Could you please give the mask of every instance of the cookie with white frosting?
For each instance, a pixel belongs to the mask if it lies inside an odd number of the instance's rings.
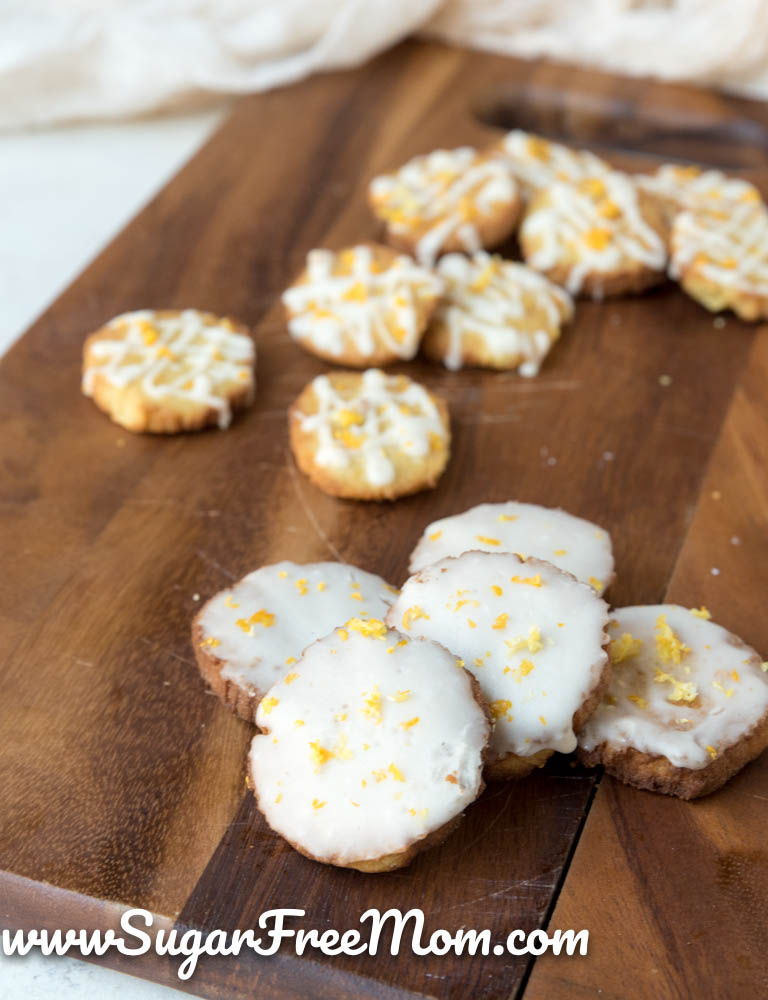
[[[557,181],[575,182],[611,171],[610,165],[589,151],[576,149],[545,139],[538,135],[517,129],[508,132],[497,147],[527,197]]]
[[[749,182],[737,177],[729,176],[718,170],[701,168],[694,165],[666,164],[650,175],[634,175],[633,179],[638,186],[659,200],[670,220],[679,212],[688,210],[717,212],[730,211],[731,207],[740,204],[758,205],[762,200],[759,191]]]
[[[458,666],[455,657],[437,643],[405,636],[377,621],[354,618],[308,648],[290,676],[272,687],[258,708],[257,723],[262,732],[252,742],[249,760],[250,776],[259,807],[270,826],[304,855],[325,863],[372,872],[393,870],[409,863],[418,852],[441,841],[457,826],[463,810],[481,793],[483,760],[489,733],[487,714],[470,675]]]
[[[595,708],[607,683],[610,666],[603,646],[608,615],[606,603],[589,587],[544,560],[522,560],[516,555],[469,551],[456,558],[444,559],[419,571],[406,582],[387,615],[387,622],[410,636],[423,636],[440,642],[460,658],[479,683],[494,720],[486,774],[492,778],[520,778],[544,763],[553,752],[572,752],[576,746],[576,732]]]
[[[83,357],[82,390],[119,425],[133,432],[172,433],[198,429],[210,425],[227,428],[234,411],[251,404],[254,394],[255,346],[246,327],[229,319],[191,309],[183,310],[142,310],[117,316],[85,340]]]
[[[753,321],[768,318],[768,210],[762,203],[742,202],[722,211],[696,210],[682,212],[675,217],[670,238],[671,252],[669,273],[692,298],[712,312],[730,309],[743,319]]]
[[[414,255],[423,264],[431,267],[443,252],[473,252],[498,245],[512,233],[519,217],[521,205],[517,184],[502,158],[495,152],[480,152],[468,146],[451,150],[437,150],[427,155],[415,157],[395,172],[374,178],[369,187],[369,202],[374,214],[385,223],[387,243]]]
[[[291,337],[305,349],[323,359],[353,367],[375,366],[413,358],[417,352],[428,320],[442,291],[442,282],[435,274],[388,247],[374,244],[361,244],[338,252],[322,249],[310,250],[305,269],[294,284],[282,294]]]
[[[560,509],[513,501],[509,502],[480,504],[461,513],[440,519],[428,525],[410,556],[410,572],[415,573],[427,566],[447,557],[457,556],[467,551],[476,550],[493,553],[513,552],[524,558],[533,557],[547,561],[593,587],[601,595],[614,579],[614,562],[610,533],[597,525]]]
[[[193,647],[201,674],[212,690],[228,708],[246,720],[253,723],[255,709],[267,690],[278,681],[291,674],[304,649],[350,617],[381,618],[390,606],[397,591],[379,577],[343,563],[324,562],[299,565],[284,561],[254,571],[210,599],[194,619],[192,630]]]
[[[451,451],[448,411],[444,401],[404,375],[389,376],[379,370],[371,369],[363,373],[335,372],[318,377],[308,384],[291,407],[289,413],[291,446],[299,468],[319,487],[332,495],[352,499],[369,500],[392,499],[435,486],[446,465]]]
[[[444,295],[433,316],[422,344],[424,353],[431,359],[443,362],[448,369],[457,370],[465,366],[476,366],[502,370],[517,369],[522,376],[535,376],[554,342],[559,338],[561,325],[572,318],[573,302],[567,293],[531,268],[482,251],[470,257],[452,253],[441,258],[437,266],[438,273],[445,281]]]
[[[768,664],[737,637],[711,621],[707,609],[688,609],[675,605],[631,606],[612,612],[610,653],[613,665],[611,681],[599,707],[579,733],[579,755],[588,766],[602,764],[611,775],[638,787],[690,799],[715,791],[768,745]]]
[[[627,175],[614,171],[585,178],[575,183],[557,182],[537,193],[526,210],[519,234],[521,248],[526,262],[572,294],[596,299],[641,291],[663,280],[667,258],[667,228],[662,211],[654,198],[639,189]]]

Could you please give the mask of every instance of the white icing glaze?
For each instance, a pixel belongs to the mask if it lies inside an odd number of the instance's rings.
[[[258,708],[257,725],[270,733],[254,737],[250,754],[251,772],[260,808],[273,830],[318,859],[342,865],[398,853],[451,820],[476,798],[482,788],[482,754],[488,738],[488,725],[484,712],[472,696],[468,677],[451,654],[435,643],[409,639],[377,622],[370,637],[361,634],[352,622],[309,647],[295,669],[297,677],[274,686]]]
[[[564,145],[546,140],[536,135],[519,130],[511,130],[501,143],[501,151],[517,179],[526,186],[535,189],[547,187],[556,181],[576,181],[608,172],[612,169],[607,163],[588,151],[572,149]]]
[[[203,633],[202,646],[225,663],[221,675],[250,691],[261,694],[292,670],[305,647],[351,617],[382,617],[390,605],[396,592],[381,578],[344,563],[325,562],[300,565],[285,561],[263,567],[247,575],[232,587],[218,593],[204,606],[198,619]]]
[[[414,573],[439,560],[471,550],[490,552],[514,552],[522,556],[543,559],[570,573],[583,582],[588,583],[600,594],[613,580],[614,564],[610,534],[591,522],[563,511],[525,503],[511,501],[502,503],[487,503],[476,506],[460,514],[440,519],[428,525],[410,557],[410,572]]]
[[[445,281],[445,295],[433,318],[433,323],[444,325],[449,334],[449,348],[443,362],[448,369],[457,370],[462,367],[464,338],[470,334],[480,337],[488,351],[498,356],[519,358],[519,374],[529,377],[536,375],[553,342],[559,337],[560,323],[572,317],[574,303],[566,292],[530,268],[481,251],[468,258],[460,254],[449,254],[441,258],[437,266],[438,273]],[[532,318],[537,325],[529,329]]]
[[[571,720],[600,679],[607,658],[602,648],[608,606],[591,589],[547,562],[532,559],[525,561],[512,554],[465,553],[457,558],[444,559],[408,579],[388,614],[387,621],[410,635],[421,635],[441,642],[461,659],[478,680],[495,720],[490,750],[499,759],[510,752],[526,757],[545,749],[571,752],[577,744]]]
[[[407,360],[413,358],[418,349],[424,326],[417,307],[419,300],[432,300],[442,293],[442,282],[431,272],[417,265],[406,255],[398,255],[392,264],[383,269],[374,266],[374,252],[370,246],[360,245],[341,252],[350,255],[351,273],[342,275],[332,273],[340,254],[321,249],[310,251],[307,260],[307,281],[292,286],[283,293],[282,301],[291,314],[288,326],[291,336],[300,343],[308,343],[320,351],[341,357],[350,341],[363,357],[371,357],[381,344],[396,357]]]
[[[578,294],[588,274],[611,274],[630,266],[640,265],[659,271],[664,269],[667,257],[665,242],[643,217],[638,200],[636,187],[626,175],[611,172],[584,179],[579,185],[559,182],[553,184],[533,203],[523,219],[520,231],[527,263],[538,270],[547,271],[566,264],[570,267],[565,287],[572,294]],[[596,196],[589,190],[602,192]]]
[[[416,460],[427,456],[433,446],[434,436],[446,443],[448,436],[435,403],[423,386],[401,376],[389,376],[374,368],[361,373],[359,393],[347,398],[336,390],[329,376],[318,376],[311,384],[319,406],[316,413],[300,415],[302,430],[317,435],[316,463],[327,468],[346,468],[355,457],[360,459],[362,471],[368,483],[375,486],[382,486],[392,482],[396,474],[392,456],[396,451]],[[345,443],[345,430],[352,436],[354,448]]]
[[[417,244],[416,257],[427,266],[432,266],[449,239],[456,237],[466,252],[473,253],[482,248],[482,240],[476,222],[492,217],[497,210],[514,204],[518,197],[517,186],[506,165],[500,157],[486,156],[469,147],[462,147],[452,150],[437,150],[427,155],[414,158],[395,173],[374,178],[370,186],[371,198],[378,213],[386,220],[388,228],[394,233],[407,235],[426,227]]]
[[[608,633],[618,642],[626,634],[641,641],[640,651],[614,663],[610,687],[606,698],[579,734],[579,745],[589,752],[604,742],[614,749],[632,748],[645,753],[665,756],[673,766],[699,769],[708,765],[727,748],[742,739],[768,709],[768,674],[762,671],[759,656],[721,627],[677,605],[631,606],[614,611]],[[660,631],[657,627],[661,614],[677,639],[690,649],[675,663],[659,654],[657,643]],[[696,700],[670,702],[669,697],[680,694]]]
[[[231,420],[231,407],[222,387],[240,381],[251,381],[256,349],[251,338],[233,330],[228,322],[188,308],[173,316],[160,317],[156,311],[144,310],[123,314],[110,321],[105,328],[115,332],[114,338],[94,340],[89,345],[89,361],[83,373],[82,390],[85,395],[92,396],[96,375],[103,378],[119,389],[135,384],[148,399],[159,400],[171,397],[216,409],[220,428],[227,427]]]
[[[652,194],[673,203],[680,211],[688,209],[715,210],[728,209],[731,203],[759,204],[761,200],[759,192],[752,184],[739,178],[729,176],[717,170],[701,170],[695,167],[668,164],[661,167],[652,175],[636,175],[632,178],[638,186]]]
[[[719,213],[708,211],[685,211],[676,216],[672,227],[669,275],[677,280],[691,264],[704,279],[737,292],[762,296],[768,295],[768,210],[762,205],[746,202],[730,206],[727,211]]]

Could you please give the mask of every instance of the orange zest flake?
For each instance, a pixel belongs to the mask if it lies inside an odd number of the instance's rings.
[[[334,720],[338,722],[346,721],[347,717],[347,712],[342,712],[334,714]]]
[[[232,609],[236,609],[240,607],[240,604],[237,602],[235,602],[231,594],[228,594],[225,600],[225,606]]]
[[[491,537],[477,534],[476,536],[476,540],[485,545],[496,546],[500,546],[501,542],[499,539]]]
[[[429,444],[431,452],[438,452],[444,447],[444,437],[440,434],[434,431],[429,433]]]
[[[534,665],[532,661],[528,659],[523,659],[517,668],[506,667],[503,673],[511,673],[517,682],[520,683],[524,677],[531,673],[534,669]]]
[[[315,766],[315,773],[319,772],[321,766],[335,756],[334,752],[320,745],[319,741],[312,741],[309,743],[310,751],[310,757]]]
[[[249,617],[237,619],[235,624],[246,633],[251,633],[253,625],[261,625],[267,628],[273,627],[275,620],[275,615],[266,611],[265,609],[261,609]]]
[[[353,425],[360,425],[364,423],[365,419],[364,415],[353,409],[349,408],[341,408],[333,414],[333,422],[338,424],[343,428],[348,428]]]
[[[312,801],[312,806],[314,810],[318,810],[322,808],[326,805],[326,801],[321,801],[315,797]]]
[[[732,670],[730,673],[731,678],[734,682],[738,683],[740,680],[740,673],[736,670]]]
[[[406,729],[411,728],[420,722],[420,717],[417,716],[405,722],[400,723],[400,727]]]
[[[295,657],[291,656],[285,660],[285,665],[289,666],[297,662]]]
[[[217,647],[221,645],[221,640],[217,638],[213,637],[208,637],[200,642],[199,645],[202,648],[207,648],[205,647],[213,648]]]
[[[362,434],[356,435],[349,429],[335,430],[333,435],[335,439],[341,441],[345,447],[354,450],[360,448],[367,438]]]
[[[445,776],[445,781],[453,784],[458,784],[458,779],[455,773],[451,773]]]
[[[337,633],[343,641],[348,641],[349,635],[347,630],[343,628],[338,628]]]
[[[307,595],[307,582],[306,578],[299,578],[295,583],[295,587],[301,597]]]
[[[716,750],[712,745],[707,745],[706,750],[712,760],[716,759],[718,755]]]
[[[533,158],[545,162],[549,160],[550,154],[550,145],[546,140],[534,135],[529,135],[526,140],[526,152]]]
[[[476,622],[473,620],[468,618],[467,621],[470,628],[476,628],[477,626]]]
[[[433,532],[428,536],[428,540],[432,542],[437,541],[442,535],[442,530],[438,530]]]
[[[279,704],[279,700],[273,696],[269,696],[261,700],[260,707],[266,715],[270,714],[275,707]]]
[[[378,683],[373,689],[369,696],[363,695],[364,703],[364,707],[360,710],[363,715],[375,719],[377,725],[382,723],[381,699]]]
[[[662,614],[657,617],[655,629],[658,634],[656,638],[657,653],[663,662],[679,664],[683,657],[691,651],[674,632],[667,622],[666,615]]]
[[[579,190],[593,198],[602,198],[606,193],[605,183],[599,177],[585,177],[579,184]]]
[[[502,596],[503,592],[502,588],[498,585],[495,584],[490,586],[492,590],[496,596]]]
[[[639,708],[644,710],[647,709],[648,704],[647,700],[637,695],[632,694],[627,696],[628,700],[636,704]]]
[[[350,800],[351,805],[355,807],[359,807],[359,803],[355,802],[355,801],[350,799],[349,802]]]
[[[350,593],[350,598],[358,601],[362,602],[364,599],[362,595],[359,590],[355,590]]]
[[[291,672],[285,676],[284,681],[285,684],[289,685],[299,677],[299,674],[296,672]]]
[[[502,514],[499,514],[497,520],[500,522],[512,522],[518,520],[518,515]]]
[[[605,250],[609,243],[611,235],[609,230],[602,227],[593,227],[584,234],[584,242],[589,248],[598,251]]]
[[[175,354],[165,345],[160,345],[156,351],[156,358],[165,358],[171,360],[175,360],[176,358]]]
[[[325,591],[327,584],[323,581],[319,581],[316,586],[317,591],[321,592]]]
[[[396,765],[393,762],[388,765],[387,771],[391,774],[394,779],[400,782],[405,782],[405,777]]]
[[[611,641],[609,645],[609,653],[610,659],[613,664],[617,664],[638,655],[642,647],[643,643],[641,639],[635,638],[629,633],[625,632],[617,639]]]
[[[567,554],[567,550],[562,548],[560,549],[553,550],[553,554],[557,556],[562,556]]]
[[[507,627],[508,617],[509,617],[507,613],[500,613],[496,618],[492,626],[493,630],[503,630]]]
[[[385,639],[387,634],[387,626],[381,621],[377,619],[371,619],[367,621],[359,618],[352,618],[346,624],[347,629],[355,631],[368,638]]]
[[[689,609],[690,614],[691,614],[695,617],[705,620],[711,620],[711,614],[707,608],[703,605],[699,608],[693,608]]]
[[[410,689],[406,689],[402,690],[398,690],[396,694],[392,696],[392,701],[400,703],[406,701],[410,696],[411,692]]]
[[[279,803],[282,799],[282,792],[276,796],[276,797],[274,801],[275,804],[279,804]]]
[[[542,581],[541,574],[536,574],[535,576],[529,577],[523,577],[515,575],[510,578],[510,582],[529,585],[536,587],[542,587]]]
[[[604,586],[602,582],[597,578],[591,575],[588,580],[591,587],[595,590],[598,595],[602,593]]]
[[[511,701],[504,699],[501,699],[490,702],[489,707],[493,719],[496,720],[503,716],[507,716],[512,707]]]
[[[148,320],[141,320],[138,324],[138,328],[144,343],[147,346],[151,346],[157,341],[159,334],[156,328]]]
[[[539,716],[539,721],[540,721],[542,725],[546,726],[547,724],[545,717],[542,715]]]
[[[406,630],[410,630],[413,622],[421,618],[429,620],[430,616],[418,605],[413,605],[407,609],[403,614],[402,621],[402,625]]]
[[[304,726],[305,724],[304,720],[300,719],[296,719],[294,722],[294,727],[299,728]]]
[[[617,219],[621,214],[621,210],[616,202],[609,198],[607,198],[600,203],[598,207],[598,213],[602,218],[609,219]]]
[[[681,682],[671,675],[656,668],[654,678],[656,683],[668,683],[673,685],[672,692],[668,695],[667,700],[672,703],[685,702],[689,703],[695,701],[698,695],[698,690],[695,684],[688,682]]]
[[[278,574],[280,578],[286,578],[288,574],[287,575],[287,571],[284,570],[280,570]]]

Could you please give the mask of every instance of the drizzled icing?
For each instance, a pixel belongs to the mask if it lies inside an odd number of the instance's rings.
[[[235,330],[231,321],[189,309],[179,312],[137,311],[117,316],[87,341],[82,386],[84,395],[92,396],[97,377],[120,389],[135,387],[149,400],[163,400],[172,398],[212,408],[218,412],[218,423],[222,429],[231,422],[231,408],[228,396],[236,384],[252,384],[255,350],[252,338]]]
[[[533,559],[525,561],[512,554],[465,553],[457,558],[448,558],[425,568],[406,582],[387,616],[387,622],[411,635],[421,635],[440,642],[462,659],[479,682],[495,721],[490,747],[497,760],[510,752],[527,757],[544,749],[570,752],[577,746],[571,719],[600,680],[607,658],[602,648],[607,612],[606,604],[589,588],[547,562]]]
[[[610,625],[612,655],[627,653],[614,664],[610,687],[601,705],[579,734],[579,745],[589,752],[605,742],[614,749],[633,748],[644,753],[665,756],[673,766],[699,769],[708,765],[726,749],[741,740],[768,710],[768,676],[761,668],[760,657],[723,628],[678,605],[632,606],[614,611]],[[623,636],[639,641],[633,647]]]
[[[676,216],[672,227],[671,244],[670,277],[684,279],[688,269],[692,268],[705,280],[737,293],[768,296],[768,210],[762,205],[745,202],[730,207],[724,212],[702,211],[685,211]]]
[[[433,451],[447,447],[449,434],[434,400],[422,386],[403,376],[389,376],[376,369],[370,369],[358,375],[319,376],[310,383],[317,406],[316,412],[298,412],[301,429],[317,437],[314,460],[317,465],[333,469],[345,469],[355,463],[366,482],[374,486],[383,486],[395,481],[395,457],[399,455],[416,460],[423,459]]]
[[[536,190],[549,186],[556,181],[578,181],[587,177],[600,175],[611,170],[607,163],[588,151],[576,150],[521,130],[511,130],[500,143],[501,152],[516,178],[526,187]]]
[[[471,690],[468,676],[445,649],[434,643],[407,638],[379,622],[351,621],[309,647],[294,669],[294,678],[275,685],[259,707],[256,723],[269,733],[254,737],[250,753],[250,769],[261,812],[275,831],[317,859],[342,865],[398,853],[457,816],[481,791],[482,754],[488,738],[488,723]]]
[[[677,210],[728,211],[732,204],[749,204],[753,206],[761,202],[761,197],[757,189],[745,180],[727,175],[717,170],[703,170],[697,167],[668,164],[661,167],[652,175],[635,175],[633,179],[638,186],[669,203]]]
[[[520,231],[521,243],[528,265],[545,272],[562,268],[567,268],[566,288],[573,295],[580,291],[587,276],[613,274],[626,269],[648,268],[657,271],[663,270],[667,256],[665,242],[644,217],[635,185],[628,177],[616,171],[582,179],[578,184],[554,183],[534,199],[524,218]]]
[[[289,313],[288,330],[294,339],[324,355],[341,358],[351,347],[362,360],[373,358],[381,350],[390,358],[411,359],[417,352],[428,314],[442,290],[442,282],[431,272],[415,264],[409,257],[396,254],[388,248],[360,245],[337,253],[320,249],[309,252],[304,280],[284,291],[283,302]]]
[[[222,676],[259,696],[291,672],[305,647],[351,617],[379,618],[385,614],[396,592],[381,578],[344,563],[326,562],[299,565],[286,561],[261,568],[247,575],[232,587],[218,593],[204,606],[197,619],[202,631],[199,646],[223,661]]]
[[[449,341],[443,358],[446,368],[457,370],[462,367],[466,338],[478,338],[485,354],[493,356],[486,363],[494,367],[517,367],[521,375],[534,376],[560,332],[560,323],[572,317],[573,303],[567,293],[530,268],[481,251],[469,258],[459,254],[450,254],[442,257],[437,266],[438,273],[445,280],[446,292],[432,320],[431,331],[447,331]]]
[[[483,154],[468,146],[452,150],[437,150],[427,155],[414,158],[393,174],[375,177],[369,186],[373,209],[386,223],[390,232],[415,239],[417,259],[431,267],[443,249],[461,249],[473,253],[483,248],[482,225],[501,211],[515,210],[518,198],[517,186],[506,165],[498,156]]]
[[[511,501],[478,505],[460,514],[440,519],[428,525],[410,557],[410,572],[414,573],[439,560],[471,550],[491,552],[514,552],[522,556],[543,559],[568,572],[601,594],[613,578],[614,564],[610,534],[591,522],[558,509],[551,509],[535,505]]]

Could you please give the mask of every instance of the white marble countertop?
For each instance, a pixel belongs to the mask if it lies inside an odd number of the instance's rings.
[[[0,355],[100,250],[202,144],[226,113],[223,106],[215,111],[136,122],[64,128],[0,136]],[[0,1000],[169,1000],[182,993],[65,956],[45,957],[34,951],[26,956],[0,957]]]

